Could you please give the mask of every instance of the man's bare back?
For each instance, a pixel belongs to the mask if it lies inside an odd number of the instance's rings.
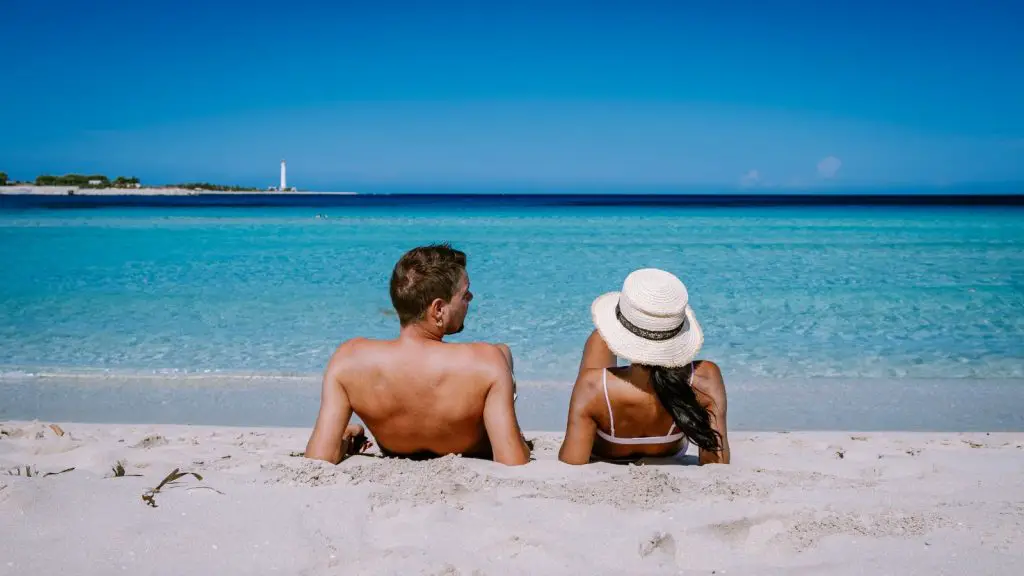
[[[350,437],[359,432],[359,428],[348,424],[353,412],[363,419],[384,454],[413,457],[454,453],[492,458],[506,464],[523,464],[529,460],[529,449],[523,440],[515,414],[511,355],[507,347],[485,343],[453,344],[442,342],[443,335],[460,331],[472,296],[464,271],[458,281],[452,283],[450,299],[434,298],[425,313],[403,324],[400,336],[394,340],[353,339],[342,344],[333,355],[325,371],[320,412],[306,451],[306,457],[339,462],[349,450]],[[395,274],[400,274],[401,260]]]

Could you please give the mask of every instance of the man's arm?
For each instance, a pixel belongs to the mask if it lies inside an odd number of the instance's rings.
[[[592,383],[581,374],[574,386],[570,400],[565,437],[559,451],[559,460],[565,463],[578,465],[589,463],[592,452],[597,426],[596,422],[590,413],[589,406],[593,399],[594,392]]]
[[[699,361],[697,369],[699,373],[695,379],[693,386],[697,394],[698,401],[709,413],[712,428],[719,434],[721,448],[719,452],[712,452],[700,449],[699,454],[699,461],[700,465],[713,463],[726,464],[730,463],[730,451],[727,433],[727,400],[724,380],[718,366],[711,361]]]
[[[349,422],[352,414],[351,405],[339,378],[336,362],[332,361],[328,366],[323,379],[320,410],[313,430],[304,454],[307,458],[322,460],[337,464],[341,461],[347,451]]]
[[[504,354],[496,347],[492,349],[501,356],[496,359],[495,381],[490,386],[485,399],[483,418],[485,427],[491,446],[493,459],[497,462],[508,465],[517,465],[526,464],[530,458],[530,450],[523,438],[515,412],[514,397],[514,382]]]

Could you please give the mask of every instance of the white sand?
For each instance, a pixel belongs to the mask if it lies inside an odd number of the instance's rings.
[[[705,467],[668,465],[568,467],[555,461],[559,436],[537,433],[536,461],[518,469],[453,456],[425,463],[357,456],[336,467],[289,455],[304,448],[308,430],[61,423],[63,438],[42,423],[0,423],[0,574],[472,574],[1024,574],[1024,434],[886,433],[743,433],[732,438],[734,465]],[[140,497],[176,467],[203,475],[202,482],[188,476],[155,496],[157,508],[148,507]],[[119,460],[133,477],[112,477],[111,469]],[[22,476],[6,473],[17,466]]]

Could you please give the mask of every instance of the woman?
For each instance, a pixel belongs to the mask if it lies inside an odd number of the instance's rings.
[[[674,275],[658,269],[641,269],[630,274],[625,280],[622,291],[605,294],[594,301],[591,310],[596,329],[588,339],[570,401],[566,433],[558,458],[568,464],[583,464],[595,459],[615,461],[630,461],[645,457],[664,457],[684,453],[690,440],[699,446],[699,463],[730,463],[726,424],[726,394],[721,372],[713,362],[694,360],[703,343],[703,333],[688,303],[688,293],[682,282]],[[630,366],[616,367],[616,356],[630,361]]]

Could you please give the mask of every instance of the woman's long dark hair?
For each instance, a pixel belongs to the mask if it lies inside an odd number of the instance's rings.
[[[679,430],[690,440],[704,450],[717,453],[721,448],[721,439],[719,433],[711,427],[710,413],[699,403],[694,390],[690,385],[691,371],[696,369],[695,363],[684,367],[670,368],[655,366],[647,366],[650,374],[650,382],[661,403],[670,414]]]

